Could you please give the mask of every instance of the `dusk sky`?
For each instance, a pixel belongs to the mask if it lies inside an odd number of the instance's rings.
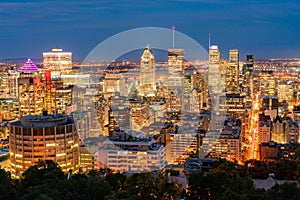
[[[48,51],[57,46],[73,53],[73,60],[82,60],[98,44],[109,37],[125,30],[142,27],[157,27],[170,28],[175,24],[176,30],[193,38],[207,49],[208,43],[208,32],[211,36],[212,44],[218,44],[222,55],[227,58],[229,49],[237,48],[240,52],[240,59],[244,60],[246,54],[254,54],[255,58],[290,57],[300,57],[300,4],[298,0],[285,1],[269,0],[238,1],[234,0],[184,0],[162,1],[154,0],[150,1],[128,0],[94,0],[86,2],[82,0],[63,1],[55,0],[39,1],[0,1],[0,59],[26,57],[42,59],[42,52]]]

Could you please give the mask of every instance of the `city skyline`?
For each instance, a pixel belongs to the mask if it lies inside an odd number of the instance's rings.
[[[216,0],[172,0],[159,1],[115,0],[67,1],[8,0],[0,4],[0,107],[0,199],[230,199],[300,199],[300,55],[299,22],[300,4],[294,0],[287,3],[279,0],[226,1]]]
[[[226,52],[230,49],[239,48],[240,58],[245,58],[246,54],[253,54],[257,59],[281,57],[299,57],[297,48],[300,42],[298,35],[299,29],[298,25],[300,4],[296,1],[291,1],[287,3],[280,1],[245,1],[241,2],[229,1],[197,1],[192,0],[188,1],[165,1],[161,2],[151,1],[138,2],[134,1],[102,1],[101,3],[94,1],[87,2],[75,1],[71,3],[54,1],[10,1],[0,3],[2,15],[0,19],[2,30],[0,34],[1,38],[1,44],[7,48],[0,49],[0,59],[9,58],[42,58],[41,52],[45,52],[56,46],[73,52],[74,60],[82,60],[98,44],[104,40],[120,32],[134,28],[145,27],[157,27],[170,28],[174,25],[177,31],[181,32],[193,38],[207,50],[208,46],[208,36],[210,32],[212,44],[218,45],[221,52]],[[227,53],[222,55],[227,58]]]

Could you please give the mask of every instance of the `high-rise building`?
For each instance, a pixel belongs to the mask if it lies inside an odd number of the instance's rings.
[[[18,78],[20,73],[14,69],[10,70],[8,70],[4,73],[0,73],[0,97],[3,98],[17,98],[18,94]]]
[[[277,115],[275,119],[274,119],[272,123],[271,136],[271,141],[273,141],[279,143],[287,143],[288,139],[288,135],[285,130],[285,122],[282,118]]]
[[[63,49],[58,48],[54,48],[51,52],[44,52],[43,55],[43,61],[44,69],[48,69],[51,70],[52,74],[50,75],[55,76],[59,76],[62,74],[68,74],[72,69],[72,53],[70,52],[64,52]]]
[[[20,117],[28,115],[37,115],[42,113],[44,107],[43,100],[43,86],[42,79],[39,75],[38,73],[38,69],[34,63],[29,59],[25,63],[21,68],[20,71],[21,73],[19,78],[18,79],[18,87],[19,109],[19,115]]]
[[[155,96],[156,85],[155,72],[155,58],[150,47],[148,45],[144,50],[140,59],[140,92],[139,90],[140,95],[145,96]]]
[[[129,103],[131,110],[132,129],[138,131],[140,131],[143,126],[148,126],[149,124],[149,104],[146,102],[142,100],[130,100]]]
[[[229,61],[228,66],[226,70],[226,93],[231,94],[236,94],[240,93],[239,82],[239,54],[237,49],[232,49],[234,50],[230,50],[229,55]]]
[[[263,142],[269,142],[271,139],[271,120],[270,116],[263,114],[259,114],[258,129],[258,134],[257,143],[258,145],[262,143]]]
[[[226,94],[225,96],[221,96],[222,102],[225,104],[220,104],[220,110],[227,114],[231,115],[231,117],[242,120],[242,122],[246,114],[245,101],[245,96],[242,96],[238,94]]]
[[[51,82],[51,71],[49,70],[45,70],[44,73],[44,77],[43,81],[44,85],[44,109],[48,111],[48,113],[50,113],[56,110],[57,110],[56,103],[56,90],[55,83],[54,85],[52,80]]]
[[[113,118],[117,124],[120,129],[130,129],[132,128],[131,117],[130,112],[131,114],[131,110],[130,106],[129,106],[125,104],[116,104],[109,107],[111,108],[110,117],[114,117]]]
[[[281,103],[284,101],[285,101],[291,105],[293,105],[292,104],[294,97],[294,87],[291,81],[279,81],[277,86],[278,90],[278,102]]]
[[[55,161],[65,173],[71,170],[74,172],[78,171],[79,167],[79,156],[78,137],[75,126],[74,121],[66,115],[48,115],[45,111],[42,115],[26,116],[17,121],[11,123],[9,128],[10,132],[9,142],[10,146],[10,158],[11,164],[10,171],[13,178],[21,178],[22,174],[31,166],[35,165],[40,161],[51,160]]]
[[[220,92],[220,84],[219,79],[220,81],[220,72],[219,74],[220,68],[220,52],[218,46],[214,45],[210,47],[209,54],[209,58],[208,75],[208,79],[209,91],[212,95],[214,92],[214,94],[222,92],[221,90]]]
[[[120,93],[121,91],[121,85],[124,85],[125,83],[126,82],[122,82],[121,77],[122,79],[122,74],[118,73],[107,73],[105,76],[103,86],[103,92],[108,94],[110,97],[112,93],[116,93],[116,92]]]
[[[261,93],[261,96],[267,96],[272,97],[277,96],[277,81],[273,73],[273,72],[268,71],[264,71],[259,74],[259,89]]]
[[[170,132],[165,133],[165,137],[166,155],[166,161],[170,164],[183,164],[188,157],[189,157],[191,153],[196,153],[199,147],[196,133],[188,133],[180,132],[180,131],[176,133],[172,131],[168,131]]]
[[[242,78],[244,80],[240,81],[242,82],[242,95],[245,95],[246,99],[246,108],[249,109],[251,108],[252,104],[253,85],[253,81],[254,65],[254,59],[253,55],[247,55],[246,58],[246,62],[244,65],[245,69],[241,72],[243,73]]]
[[[173,92],[177,97],[179,101],[179,105],[182,105],[183,101],[184,89],[183,90],[184,84],[184,49],[169,49],[168,52],[168,82],[167,84],[169,92]]]
[[[241,130],[242,124],[240,120],[232,118],[225,120],[224,125],[224,127],[218,139],[217,139],[210,152],[209,155],[212,158],[221,158],[226,159],[230,161],[239,161],[241,158],[241,143],[242,139],[241,134]]]
[[[286,125],[285,130],[288,136],[287,143],[292,144],[298,144],[299,142],[299,126],[298,122],[296,122],[290,119],[286,121]]]
[[[203,97],[203,92],[198,88],[199,89],[195,88],[191,91],[190,100],[190,107],[189,105],[190,112],[199,113],[200,113],[200,110],[203,109],[204,98]]]

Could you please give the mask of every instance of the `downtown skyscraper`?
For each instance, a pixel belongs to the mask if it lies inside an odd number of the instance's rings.
[[[237,49],[232,49],[234,50],[230,50],[229,55],[229,63],[226,70],[226,93],[229,94],[237,94],[240,92],[239,85],[239,54]]]
[[[146,96],[155,96],[156,85],[155,76],[155,58],[149,46],[147,46],[144,50],[140,59],[140,91],[141,95]]]
[[[52,71],[51,75],[54,76],[59,76],[64,74],[68,74],[72,69],[72,52],[64,52],[63,49],[55,48],[50,52],[44,52],[43,55],[43,61],[44,69],[48,69]]]
[[[211,94],[215,94],[221,92],[219,88],[219,79],[220,73],[219,75],[220,67],[220,52],[218,46],[214,45],[211,45],[209,51],[209,58],[208,75],[208,79],[209,89]]]
[[[28,59],[21,68],[20,71],[20,76],[18,79],[18,88],[19,110],[19,115],[20,117],[28,115],[34,115],[41,114],[44,106],[43,103],[43,86],[42,79],[38,73],[38,69],[36,65],[29,59]]]
[[[168,98],[171,103],[173,108],[177,108],[175,110],[171,109],[171,110],[175,111],[179,111],[182,109],[181,107],[183,103],[184,85],[184,49],[174,49],[174,48],[168,50],[168,80],[167,87],[169,91],[169,96]]]

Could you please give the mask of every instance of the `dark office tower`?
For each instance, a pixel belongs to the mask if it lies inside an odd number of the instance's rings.
[[[244,65],[244,71],[242,86],[242,93],[246,98],[246,108],[249,109],[250,109],[252,100],[253,88],[254,87],[253,84],[254,66],[254,56],[252,55],[247,55],[246,58],[246,62]]]

